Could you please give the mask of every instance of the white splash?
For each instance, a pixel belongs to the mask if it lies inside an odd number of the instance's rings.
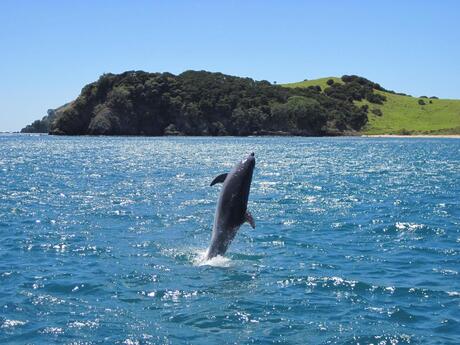
[[[421,224],[406,222],[397,222],[395,225],[395,226],[398,231],[402,231],[406,230],[410,232],[411,232],[415,231],[424,227],[424,226],[425,225]]]
[[[193,260],[193,264],[197,266],[204,266],[206,265],[216,267],[230,267],[232,262],[231,259],[219,255],[208,260],[206,260],[206,258],[207,250],[198,250],[194,253],[196,254],[194,259]]]

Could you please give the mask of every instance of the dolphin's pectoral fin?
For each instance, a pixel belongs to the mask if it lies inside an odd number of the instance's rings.
[[[217,183],[223,183],[225,180],[228,174],[229,173],[226,173],[219,175],[216,177],[214,179],[211,183],[210,186],[212,186]]]
[[[255,228],[255,223],[254,219],[252,215],[249,211],[246,211],[245,216],[245,221],[249,223],[254,230]]]

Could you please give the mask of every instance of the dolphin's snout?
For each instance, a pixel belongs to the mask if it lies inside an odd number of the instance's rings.
[[[251,166],[253,169],[255,165],[255,155],[253,151],[248,157],[247,156],[246,162],[248,162],[249,166]]]
[[[254,152],[252,152],[244,159],[240,162],[241,165],[245,167],[250,167],[254,168],[255,164],[255,156]]]

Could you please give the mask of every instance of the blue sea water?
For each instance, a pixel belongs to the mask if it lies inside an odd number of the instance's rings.
[[[295,138],[198,138],[70,137],[2,135],[0,141],[0,344],[359,344],[460,344],[460,139]],[[243,225],[225,257],[206,262],[202,258],[210,239],[214,212],[220,186],[209,187],[210,181],[253,150],[257,160],[248,207],[256,220],[256,229]]]

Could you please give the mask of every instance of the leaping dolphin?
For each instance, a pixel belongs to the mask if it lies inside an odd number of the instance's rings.
[[[254,153],[251,153],[248,157],[237,164],[230,173],[225,173],[218,176],[211,182],[211,186],[217,183],[223,183],[217,204],[212,233],[211,243],[206,254],[206,260],[210,259],[218,255],[224,255],[234,237],[240,227],[244,222],[248,222],[255,229],[255,223],[253,217],[247,209],[247,205],[255,162]]]

